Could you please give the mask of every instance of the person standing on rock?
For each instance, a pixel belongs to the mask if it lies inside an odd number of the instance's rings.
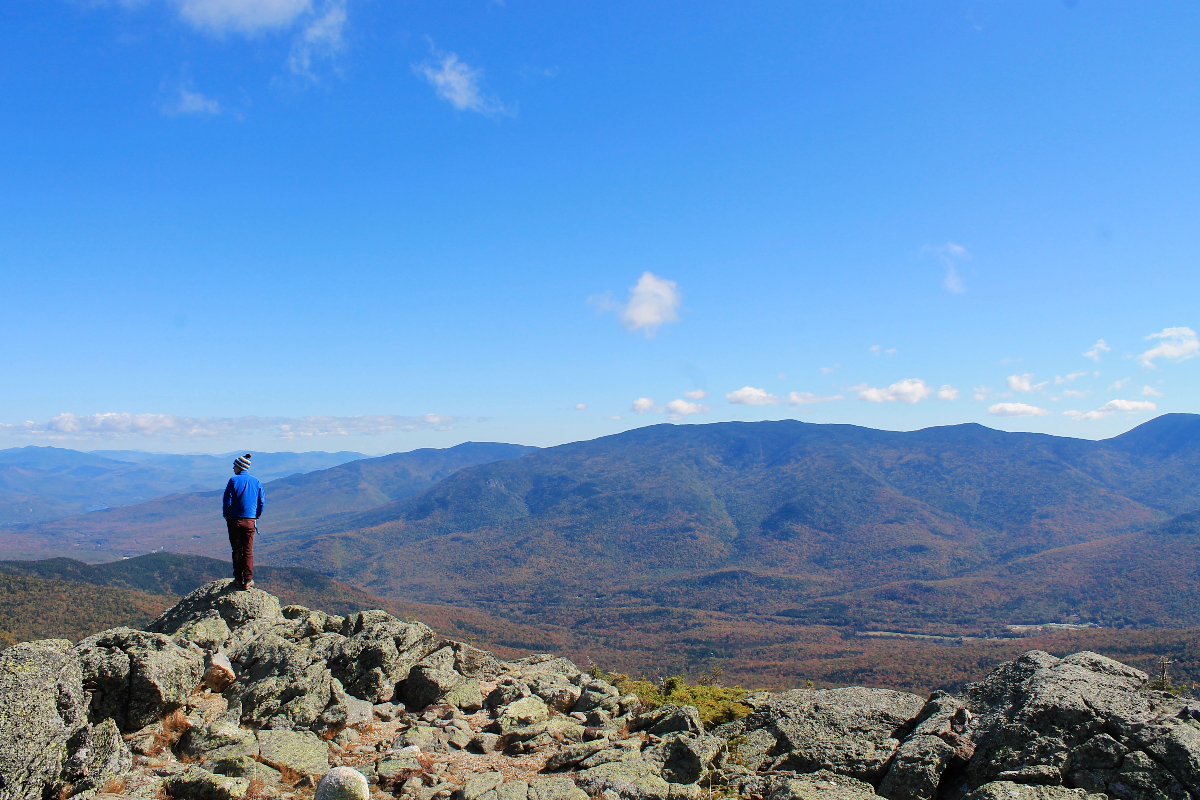
[[[235,459],[233,466],[234,476],[229,479],[223,497],[223,512],[227,525],[232,552],[235,585],[242,591],[253,587],[253,541],[256,531],[256,524],[261,515],[264,505],[264,492],[260,481],[248,473],[252,455],[248,453]]]

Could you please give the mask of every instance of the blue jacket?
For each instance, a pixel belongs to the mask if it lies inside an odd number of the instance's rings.
[[[264,495],[263,488],[258,479],[248,473],[244,473],[230,477],[225,490],[223,500],[223,516],[227,518],[257,518],[261,517],[264,504]]]

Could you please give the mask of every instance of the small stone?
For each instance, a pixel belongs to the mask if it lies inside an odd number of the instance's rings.
[[[491,733],[482,733],[475,737],[474,742],[481,752],[486,753],[492,753],[497,751],[501,738],[499,735]]]
[[[315,792],[315,800],[367,800],[370,792],[366,778],[356,770],[349,767],[342,766],[331,769],[320,781]]]
[[[312,733],[306,732],[279,730],[262,730],[257,733],[261,760],[281,770],[286,770],[307,776],[322,776],[329,770],[328,745]]]
[[[482,709],[484,700],[480,687],[479,679],[472,678],[465,681],[445,694],[443,701],[468,713],[473,713]]]
[[[546,721],[549,716],[549,711],[544,701],[535,696],[530,696],[515,701],[504,707],[497,721],[502,731],[506,731],[519,727],[527,726]]]
[[[535,777],[530,781],[528,793],[529,800],[589,800],[586,792],[576,786],[570,777],[566,775],[540,775]]]
[[[462,790],[463,800],[476,800],[483,795],[496,789],[503,781],[503,775],[498,772],[488,772],[471,775],[467,780]]]
[[[460,729],[454,728],[448,737],[448,743],[452,746],[458,749],[466,749],[473,740],[471,734]]]
[[[398,713],[395,705],[391,703],[380,703],[374,705],[372,709],[375,716],[379,717],[381,721],[390,722],[403,712],[403,707]]]
[[[163,783],[168,794],[173,797],[186,798],[198,800],[240,800],[246,796],[249,788],[249,779],[217,775],[194,765],[178,773],[168,776]]]
[[[419,773],[423,772],[423,767],[416,753],[409,752],[389,756],[376,764],[376,773],[381,784],[405,781]]]
[[[362,735],[356,730],[352,728],[345,728],[337,734],[334,740],[339,746],[345,748],[359,741]]]

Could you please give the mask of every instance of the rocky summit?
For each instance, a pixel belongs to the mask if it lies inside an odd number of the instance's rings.
[[[938,691],[929,697],[860,687],[751,694],[749,716],[709,729],[695,707],[650,706],[565,659],[542,654],[510,662],[379,610],[337,616],[299,606],[281,607],[278,599],[260,590],[238,591],[225,579],[198,588],[142,631],[119,627],[79,641],[50,640],[18,644],[0,654],[0,800],[60,800],[108,795],[205,800],[363,800],[388,796],[428,800],[698,800],[718,794],[764,800],[938,800],[1200,800],[1200,705],[1151,689],[1145,673],[1087,651],[1059,659],[1035,650],[1001,666],[957,696]]]

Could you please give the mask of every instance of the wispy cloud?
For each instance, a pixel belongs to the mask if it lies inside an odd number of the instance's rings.
[[[288,69],[295,74],[315,79],[313,67],[318,59],[334,57],[344,46],[344,31],[347,20],[347,0],[166,0],[166,5],[174,9],[183,22],[201,33],[221,39],[233,33],[253,40],[266,35],[288,33],[299,27],[287,59]],[[194,99],[193,107],[167,113],[216,113],[210,100],[208,105],[199,102],[200,96]],[[144,0],[111,0],[115,4],[130,6],[148,5]],[[110,0],[94,0],[101,4]]]
[[[974,388],[974,399],[977,401],[984,401],[995,391],[990,387],[982,385]]]
[[[835,364],[828,367],[824,367],[820,368],[820,374],[824,376],[824,375],[828,375],[840,368],[840,364]]]
[[[888,355],[890,357],[897,354],[898,350],[895,348],[883,349],[880,345],[876,344],[871,346],[869,349],[871,353],[877,356],[884,354]]]
[[[1107,388],[1110,390],[1119,390],[1123,388],[1131,379],[1130,377],[1126,377],[1126,378],[1115,381]]]
[[[470,111],[489,116],[508,115],[514,113],[497,96],[485,93],[482,87],[484,74],[482,69],[471,67],[452,52],[441,52],[430,42],[431,58],[412,66],[414,72],[424,77],[435,90],[436,94],[460,111]]]
[[[1076,390],[1068,389],[1063,391],[1063,396],[1074,398],[1083,398],[1089,396],[1093,393],[1092,390]]]
[[[1031,383],[1034,376],[1031,372],[1020,375],[1010,375],[1006,381],[1007,385],[1011,390],[1025,393],[1030,393],[1040,391],[1048,384],[1048,381],[1036,384]]]
[[[858,391],[858,399],[871,402],[902,402],[908,404],[915,404],[933,393],[933,389],[925,384],[922,379],[906,379],[893,384],[886,388],[873,388],[865,386],[851,387],[853,391]]]
[[[970,259],[971,255],[964,247],[953,242],[938,246],[926,246],[922,251],[934,255],[943,265],[946,271],[943,280],[943,287],[949,292],[958,294],[966,291],[963,281],[958,269],[960,264]]]
[[[1162,397],[1162,392],[1148,385],[1142,387],[1141,393],[1143,396]]]
[[[1024,403],[1016,402],[1007,402],[990,405],[988,409],[988,414],[993,416],[1008,417],[1023,417],[1042,416],[1049,415],[1051,411],[1039,407]]]
[[[1088,350],[1081,355],[1098,363],[1104,353],[1111,352],[1111,348],[1102,337]]]
[[[346,0],[331,0],[325,4],[320,14],[308,22],[293,44],[288,61],[289,67],[293,73],[312,79],[316,77],[313,70],[313,62],[318,59],[332,59],[345,47],[344,32],[347,20]]]
[[[740,389],[725,395],[728,402],[732,404],[759,405],[774,405],[779,403],[779,398],[763,389],[746,386]]]
[[[63,413],[44,423],[0,424],[0,432],[53,439],[113,439],[132,438],[155,439],[206,439],[253,434],[270,434],[280,439],[289,439],[328,436],[376,436],[390,433],[430,429],[450,430],[456,427],[457,419],[451,416],[432,414],[416,417],[389,415],[281,417],[193,418],[164,414],[104,413],[85,415]]]
[[[684,397],[693,400],[700,400],[705,398],[708,394],[707,390],[699,389],[684,392]]]
[[[845,399],[843,395],[820,396],[809,392],[798,392],[792,391],[788,396],[787,401],[789,405],[798,406],[807,406],[821,403],[839,401]]]
[[[1054,385],[1060,385],[1071,382],[1090,373],[1087,371],[1079,371],[1077,372],[1070,373],[1065,376],[1056,376],[1054,379]]]
[[[678,322],[678,314],[682,301],[682,296],[675,281],[664,279],[646,270],[630,290],[626,301],[621,303],[613,299],[610,293],[590,296],[587,301],[602,312],[610,311],[617,314],[623,326],[631,332],[642,331],[647,338],[653,338],[661,326],[670,322]]]
[[[268,29],[286,28],[311,9],[311,0],[169,0],[170,4],[176,7],[181,17],[195,27],[212,33],[221,34],[229,32],[252,34]]]
[[[216,116],[221,114],[223,110],[221,105],[217,100],[206,96],[185,86],[179,86],[178,95],[169,102],[163,105],[162,111],[169,116],[196,115]]]
[[[1160,359],[1179,362],[1193,358],[1200,354],[1200,342],[1195,331],[1188,327],[1169,327],[1158,333],[1147,335],[1146,340],[1160,340],[1160,344],[1144,352],[1138,357],[1138,361],[1147,368],[1156,368],[1155,361]]]
[[[1157,406],[1154,402],[1120,399],[1115,399],[1108,402],[1099,408],[1092,411],[1084,412],[1076,410],[1070,410],[1063,412],[1065,416],[1080,421],[1088,421],[1101,419],[1118,412],[1122,412],[1127,414],[1144,413],[1157,410]]]
[[[586,410],[589,406],[585,403],[577,403],[573,406],[575,410]]]

